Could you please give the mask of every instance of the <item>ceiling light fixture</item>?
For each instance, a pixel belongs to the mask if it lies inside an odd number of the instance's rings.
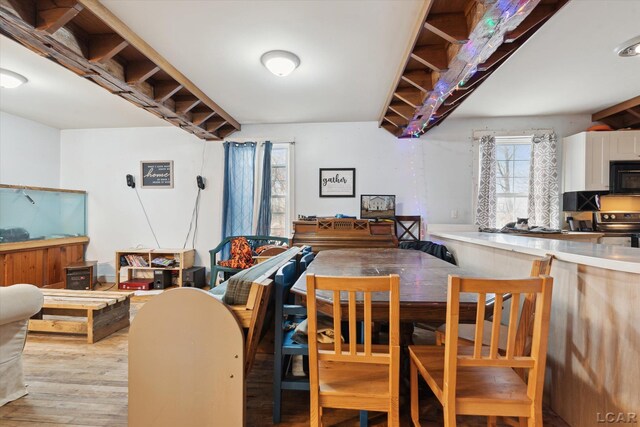
[[[640,56],[640,36],[638,36],[625,42],[620,45],[616,48],[616,52],[619,56],[623,57],[627,57]]]
[[[6,69],[0,68],[0,87],[5,88],[15,88],[27,82],[29,80],[21,75],[12,71]]]
[[[275,50],[264,53],[261,59],[262,64],[271,72],[277,76],[282,77],[286,76],[293,72],[300,64],[300,60],[298,56],[290,52],[281,50]]]

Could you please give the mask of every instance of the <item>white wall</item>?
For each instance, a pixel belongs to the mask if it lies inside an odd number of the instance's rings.
[[[40,123],[0,111],[0,183],[4,184],[47,187],[58,188],[60,183],[60,130],[44,125]]]
[[[223,148],[221,143],[205,142],[175,127],[157,127],[151,128],[94,129],[82,130],[63,130],[61,136],[61,186],[82,189],[88,191],[88,234],[91,240],[86,255],[86,259],[99,261],[99,274],[112,281],[114,272],[114,252],[118,249],[133,247],[157,247],[134,190],[126,186],[126,174],[134,175],[139,193],[161,246],[165,248],[182,248],[187,234],[197,192],[196,176],[200,174],[205,178],[207,187],[202,193],[198,231],[196,265],[209,265],[208,251],[220,242],[221,221]],[[174,160],[174,189],[140,189],[140,160]],[[204,157],[203,173],[200,168]],[[187,247],[191,245],[190,237]]]
[[[295,141],[295,213],[309,215],[359,214],[359,194],[395,194],[397,198],[397,213],[407,215],[420,214],[428,224],[471,224],[473,220],[475,175],[477,171],[477,146],[472,139],[473,131],[482,129],[518,131],[545,128],[553,128],[560,138],[586,129],[591,123],[588,115],[575,116],[496,118],[486,119],[449,119],[418,140],[399,140],[377,126],[376,122],[246,125],[229,139],[238,141],[251,140]],[[88,190],[88,230],[91,241],[86,258],[101,262],[100,274],[112,275],[115,249],[138,246],[156,246],[134,192],[125,186],[125,174],[132,173],[139,179],[139,161],[144,160],[174,160],[175,188],[171,190],[139,190],[162,247],[182,247],[187,232],[196,193],[195,176],[199,174],[202,157],[203,141],[177,128],[147,128],[74,130],[62,130],[61,171],[61,186]],[[196,246],[199,265],[209,265],[208,251],[220,241],[223,164],[222,143],[208,142],[203,173],[208,185],[202,197],[198,238]],[[318,169],[327,167],[356,167],[356,198],[319,198]],[[452,219],[452,211],[458,215]]]

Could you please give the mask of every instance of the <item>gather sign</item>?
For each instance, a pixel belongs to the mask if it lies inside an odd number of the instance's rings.
[[[355,168],[320,168],[319,185],[319,197],[355,197]]]

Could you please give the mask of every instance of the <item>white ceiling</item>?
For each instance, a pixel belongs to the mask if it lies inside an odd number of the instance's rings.
[[[579,113],[592,113],[636,96],[640,95],[640,57],[621,58],[613,51],[618,45],[640,34],[640,0],[572,0],[555,15],[536,33],[453,112],[450,117],[487,117],[549,115]]]
[[[237,120],[242,123],[333,122],[376,120],[382,109],[412,34],[423,0],[399,0],[227,1],[188,1],[102,0],[107,7]],[[276,77],[262,66],[260,58],[263,53],[274,49],[291,51],[301,58],[301,66],[287,78]]]
[[[93,83],[86,80],[56,63],[38,55],[4,36],[0,36],[0,67],[8,69],[28,77],[28,83],[14,89],[0,88],[0,110],[37,121],[52,127],[63,129],[144,126],[172,126],[165,121],[117,96],[111,94],[106,90]]]

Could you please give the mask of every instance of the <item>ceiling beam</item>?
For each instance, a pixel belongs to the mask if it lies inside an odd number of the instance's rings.
[[[191,93],[197,97],[206,105],[227,121],[229,125],[236,130],[240,130],[240,124],[193,83],[139,36],[135,33],[110,11],[97,0],[78,0],[82,5],[100,19],[114,31],[129,42],[129,44],[135,48],[153,62],[160,66],[162,70]]]
[[[206,111],[192,111],[192,121],[194,125],[199,126],[201,125],[215,114],[216,114],[214,111],[210,110]]]
[[[411,119],[415,113],[415,108],[409,105],[404,102],[399,101],[397,102],[393,102],[389,105],[389,109],[393,111],[408,120],[412,120]]]
[[[445,48],[441,45],[427,45],[416,47],[411,54],[411,58],[412,58],[433,70],[441,73],[446,71],[448,67],[448,60]]]
[[[421,70],[416,70],[412,71],[408,71],[402,75],[402,80],[403,80],[412,85],[418,89],[424,92],[429,92],[433,90],[433,84],[432,77],[431,73]]]
[[[640,95],[630,99],[597,112],[592,115],[592,121],[601,121],[605,118],[617,114],[626,110],[640,105]]]
[[[150,61],[145,59],[145,60],[134,61],[130,62],[126,65],[125,79],[128,84],[140,84],[148,79],[161,69],[157,65]]]
[[[111,59],[129,45],[127,41],[117,34],[112,33],[110,34],[99,34],[90,36],[89,43],[89,54],[88,58],[90,62],[99,63],[103,63]]]
[[[421,105],[424,99],[422,92],[415,90],[406,88],[400,89],[393,94],[399,99],[406,103],[415,109],[420,105]]]
[[[425,29],[432,32],[452,44],[463,44],[467,42],[469,34],[466,17],[464,13],[461,12],[457,13],[449,13],[433,14],[427,17],[426,23],[424,25]]]
[[[36,30],[53,34],[68,23],[79,14],[83,8],[83,6],[74,1],[68,6],[57,6],[54,1],[53,7],[48,8],[44,8],[42,2],[37,2],[37,8],[38,6],[36,22],[37,22]]]
[[[163,103],[180,90],[183,86],[177,82],[171,81],[159,81],[154,86],[154,98],[156,102]]]
[[[225,120],[219,117],[215,117],[206,121],[204,124],[205,129],[209,132],[215,132],[219,130],[222,126],[226,124]]]
[[[201,103],[201,101],[196,97],[192,95],[180,95],[175,97],[175,110],[177,115],[183,115]]]

